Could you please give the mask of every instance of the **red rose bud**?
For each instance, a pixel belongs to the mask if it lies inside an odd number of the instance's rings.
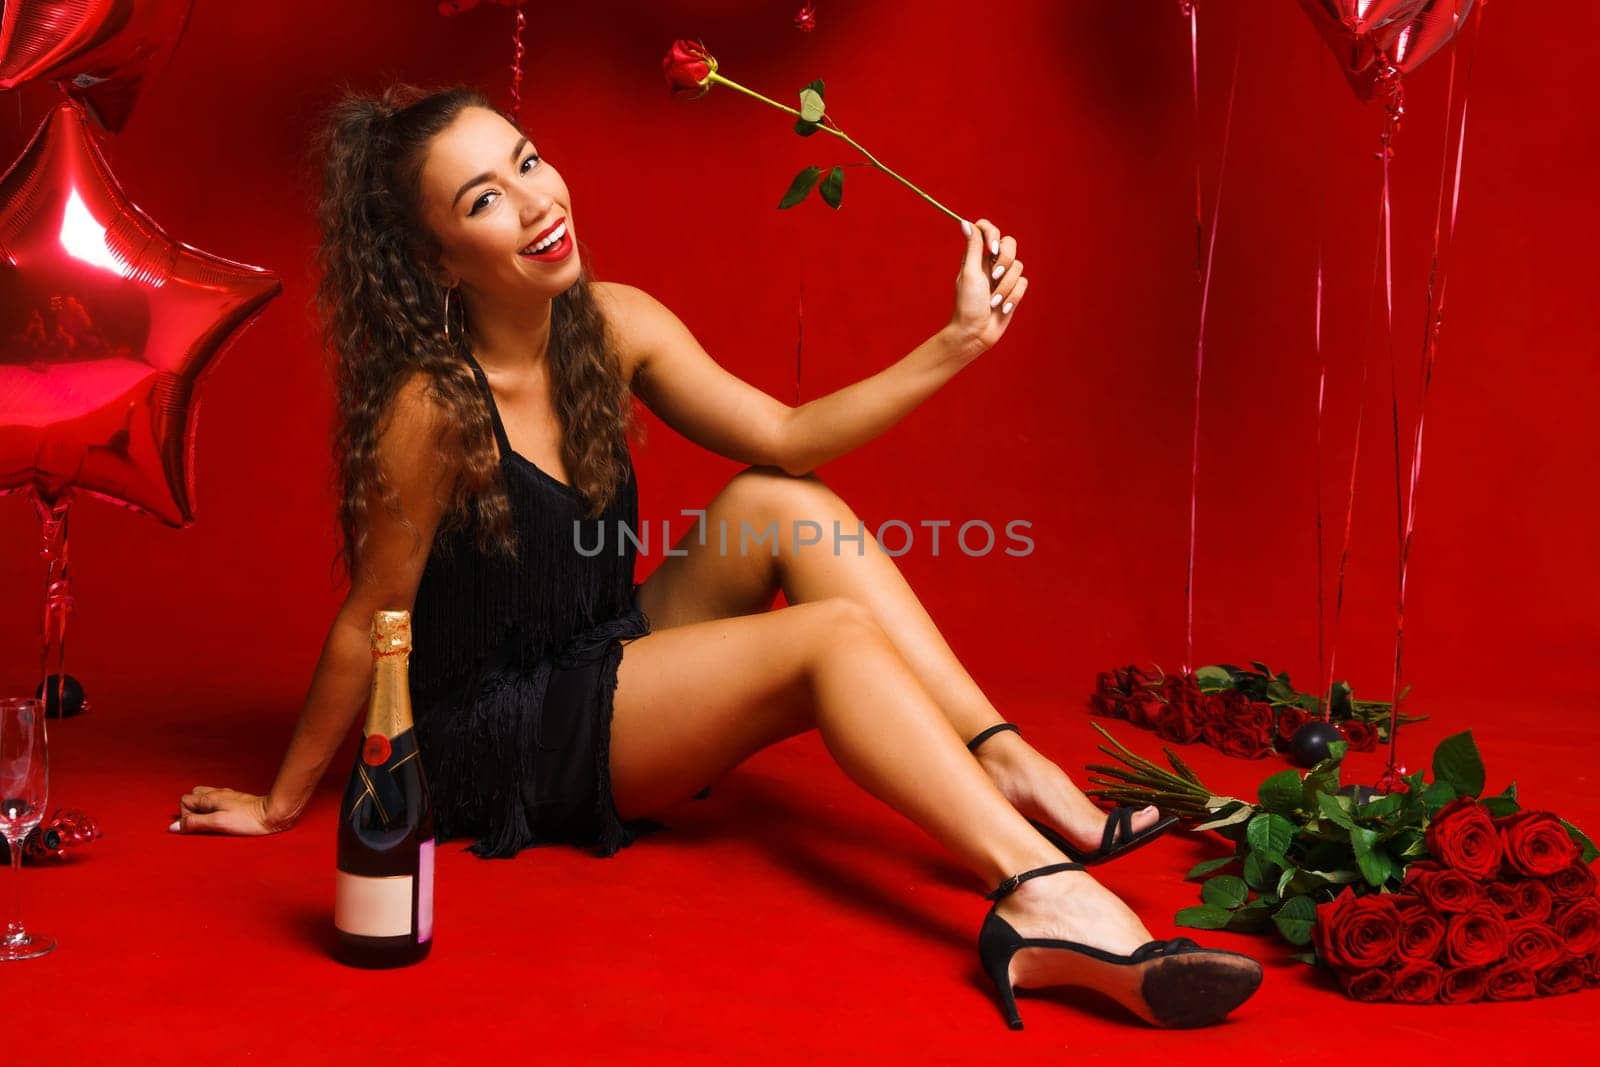
[[[1536,982],[1539,995],[1560,995],[1579,991],[1584,988],[1587,982],[1587,971],[1586,962],[1582,957],[1567,956],[1538,972]]]
[[[1466,1003],[1481,1000],[1486,993],[1488,972],[1479,966],[1447,970],[1441,981],[1437,1000],[1444,1004]]]
[[[1514,964],[1506,963],[1492,969],[1489,973],[1486,985],[1486,995],[1488,999],[1505,1001],[1531,998],[1536,993],[1536,977],[1526,969]]]
[[[1510,931],[1507,922],[1490,907],[1481,906],[1450,918],[1445,939],[1448,958],[1456,966],[1469,966],[1490,964],[1503,958],[1507,951]]]
[[[673,96],[694,99],[705,95],[710,90],[710,75],[717,70],[717,61],[702,45],[694,41],[680,39],[674,42],[663,62],[663,71]]]
[[[1369,1002],[1389,1000],[1393,992],[1393,977],[1380,969],[1350,974],[1344,978],[1345,993],[1352,999]]]
[[[1503,842],[1506,866],[1523,874],[1538,877],[1548,877],[1568,867],[1579,855],[1579,849],[1556,816],[1545,811],[1521,811],[1492,821]]]
[[[1596,892],[1596,878],[1591,868],[1579,858],[1573,861],[1569,866],[1549,877],[1546,884],[1555,900],[1560,901],[1572,901],[1594,896]]]
[[[1510,924],[1510,937],[1506,952],[1506,960],[1535,972],[1539,972],[1564,958],[1568,954],[1562,940],[1551,927],[1542,922],[1523,919]]]
[[[1407,901],[1397,900],[1401,918],[1399,945],[1399,953],[1408,960],[1421,963],[1432,963],[1438,956],[1446,933],[1446,921],[1418,898]]]
[[[1346,970],[1371,970],[1382,966],[1397,952],[1399,941],[1400,915],[1392,895],[1378,895],[1359,897],[1347,890],[1334,901],[1318,906],[1313,935],[1318,954],[1332,966]]]
[[[1600,900],[1590,898],[1572,903],[1554,919],[1556,932],[1569,952],[1579,955],[1586,955],[1600,947]]]
[[[1488,811],[1469,796],[1452,802],[1434,816],[1425,831],[1425,843],[1430,854],[1448,866],[1474,878],[1488,879],[1498,871],[1502,855],[1501,838]]]
[[[1408,869],[1405,883],[1435,911],[1447,914],[1462,913],[1484,905],[1488,900],[1479,886],[1457,870],[1449,869],[1417,870],[1423,866],[1419,862]]]
[[[1412,1003],[1430,1003],[1434,1001],[1441,985],[1442,971],[1436,964],[1411,962],[1404,965],[1393,975],[1393,997],[1396,1001]]]
[[[1377,731],[1367,722],[1359,720],[1352,720],[1338,725],[1339,731],[1353,751],[1364,752],[1373,751],[1376,747],[1378,739]]]

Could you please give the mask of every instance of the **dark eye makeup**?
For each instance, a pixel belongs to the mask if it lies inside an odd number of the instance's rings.
[[[477,214],[479,209],[484,203],[486,198],[494,193],[490,190],[481,195],[477,200],[475,200],[471,209],[468,213],[471,216]],[[525,168],[528,162],[537,160],[540,158],[536,153],[532,153],[523,160],[519,169],[520,173],[526,174],[528,172]]]

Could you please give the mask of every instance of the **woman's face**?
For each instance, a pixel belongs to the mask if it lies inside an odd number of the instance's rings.
[[[534,145],[498,113],[479,107],[468,107],[431,144],[421,172],[423,212],[443,248],[438,262],[446,285],[461,284],[468,290],[507,300],[525,300],[530,296],[554,297],[577,282],[580,266],[571,219],[569,193],[558,171],[538,156]],[[530,253],[531,246],[559,232],[560,241],[537,258]]]

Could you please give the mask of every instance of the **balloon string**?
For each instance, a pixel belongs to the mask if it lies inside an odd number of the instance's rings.
[[[1336,580],[1335,604],[1327,667],[1323,688],[1330,696],[1330,715],[1333,678],[1336,668],[1338,644],[1342,625],[1342,612],[1353,527],[1353,514],[1363,432],[1371,340],[1370,327],[1382,247],[1382,228],[1380,224],[1374,246],[1373,264],[1368,289],[1368,304],[1363,322],[1368,328],[1363,335],[1360,385],[1358,391],[1354,438],[1347,493],[1339,564]]]
[[[1211,213],[1211,223],[1202,281],[1201,299],[1197,332],[1193,427],[1191,461],[1191,482],[1188,555],[1185,585],[1186,615],[1186,648],[1183,673],[1191,673],[1193,668],[1193,625],[1194,611],[1193,580],[1197,537],[1198,461],[1201,389],[1203,373],[1204,338],[1221,201],[1228,157],[1240,54],[1241,49],[1237,44],[1230,81],[1221,157],[1219,162],[1217,186]]]
[[[1196,266],[1197,280],[1203,277],[1203,258],[1204,228],[1203,221],[1201,167],[1199,155],[1200,113],[1199,105],[1197,3],[1189,0],[1182,7],[1190,22],[1192,106],[1196,148],[1194,173],[1195,177]]]
[[[1449,117],[1453,109],[1458,47],[1452,46],[1445,128],[1433,242],[1421,361],[1421,377],[1417,416],[1413,436],[1408,489],[1401,527],[1399,550],[1397,616],[1394,668],[1394,686],[1391,706],[1388,766],[1391,775],[1396,772],[1398,727],[1402,700],[1403,664],[1403,642],[1409,557],[1415,530],[1417,496],[1420,484],[1425,414],[1442,322],[1449,261],[1458,217],[1465,134],[1471,82],[1483,17],[1480,11],[1474,30],[1473,48],[1463,86],[1460,117],[1456,125],[1453,173],[1449,185],[1451,192],[1448,229],[1440,236],[1447,174],[1451,169]]]
[[[1316,583],[1318,677],[1323,678],[1326,666],[1325,615],[1324,521],[1322,473],[1322,451],[1326,378],[1326,358],[1322,348],[1322,320],[1324,297],[1322,216],[1323,212],[1323,189],[1326,177],[1326,137],[1318,137],[1318,166],[1315,185],[1314,222],[1316,237],[1316,259],[1314,339],[1319,371],[1317,392],[1314,460],[1314,494],[1316,514]],[[1320,107],[1323,95],[1323,78],[1326,67],[1323,50],[1318,48],[1318,69],[1316,99]],[[1325,688],[1318,696],[1318,708],[1326,722],[1331,718],[1331,700]]]

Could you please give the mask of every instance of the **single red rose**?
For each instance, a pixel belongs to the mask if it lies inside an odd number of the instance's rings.
[[[1582,957],[1567,955],[1537,973],[1536,983],[1539,994],[1544,996],[1559,995],[1576,992],[1584,988],[1587,983],[1587,971],[1586,962]]]
[[[1290,705],[1284,705],[1276,709],[1276,738],[1279,743],[1286,746],[1290,743],[1294,734],[1299,728],[1312,720],[1313,716],[1303,709]]]
[[[1486,984],[1486,997],[1492,1000],[1513,1000],[1530,998],[1535,995],[1536,981],[1533,973],[1518,965],[1510,963],[1505,963],[1491,969],[1488,974]]]
[[[698,98],[710,91],[709,75],[717,69],[717,62],[703,46],[694,40],[678,39],[671,47],[661,66],[673,97]]]
[[[1523,966],[1536,973],[1565,957],[1568,953],[1562,940],[1549,925],[1541,921],[1520,919],[1509,924],[1510,936],[1505,955],[1506,961]]]
[[[1588,864],[1584,863],[1580,857],[1563,869],[1550,876],[1546,883],[1556,901],[1572,901],[1594,896],[1596,892],[1596,877]]]
[[[1162,706],[1159,700],[1146,690],[1133,694],[1124,700],[1123,709],[1127,719],[1131,724],[1146,729],[1153,729],[1157,726],[1159,712]]]
[[[1481,904],[1466,912],[1452,916],[1448,922],[1445,942],[1449,959],[1455,966],[1469,966],[1490,964],[1503,958],[1506,954],[1509,938],[1509,928],[1506,920],[1490,907]]]
[[[1203,695],[1192,675],[1173,674],[1165,676],[1160,687],[1160,695],[1169,704],[1181,704],[1192,712],[1198,710],[1201,704]]]
[[[1381,970],[1370,970],[1351,973],[1343,978],[1343,984],[1347,996],[1358,1001],[1370,1002],[1387,1000],[1391,998],[1393,991],[1393,978],[1389,973]]]
[[[1361,752],[1373,751],[1377,747],[1378,735],[1376,729],[1365,721],[1354,719],[1337,725],[1338,729],[1351,750]]]
[[[1441,981],[1438,997],[1440,1003],[1449,1004],[1475,1002],[1482,999],[1486,992],[1488,972],[1482,967],[1451,968],[1445,972]]]
[[[1504,845],[1505,862],[1508,868],[1532,877],[1548,877],[1564,869],[1579,857],[1579,849],[1555,814],[1544,811],[1521,811],[1492,820]]]
[[[1516,917],[1544,923],[1551,916],[1553,897],[1549,889],[1543,882],[1536,880],[1519,880],[1506,883],[1511,890]]]
[[[1192,708],[1180,703],[1169,703],[1160,708],[1157,718],[1156,733],[1165,740],[1186,744],[1199,740],[1202,734],[1201,726],[1196,719]]]
[[[1225,728],[1219,748],[1224,754],[1240,758],[1257,759],[1271,755],[1274,751],[1269,741],[1265,741],[1249,725],[1235,724]]]
[[[1213,694],[1223,714],[1232,719],[1243,717],[1250,703],[1247,697],[1240,690],[1229,688]]]
[[[1477,884],[1460,872],[1453,869],[1422,869],[1423,863],[1416,863],[1408,869],[1405,883],[1434,910],[1446,914],[1462,913],[1484,905],[1488,900]]]
[[[1518,904],[1516,891],[1510,883],[1499,881],[1484,883],[1483,891],[1488,900],[1505,918],[1510,919],[1518,917]]]
[[[1117,687],[1125,694],[1131,694],[1146,691],[1149,677],[1135,665],[1129,665],[1114,672],[1114,680]]]
[[[1317,954],[1331,966],[1345,970],[1372,970],[1388,962],[1398,950],[1401,917],[1391,894],[1357,896],[1348,890],[1333,901],[1318,906],[1313,931]]]
[[[1393,974],[1393,999],[1399,1002],[1416,1003],[1432,1003],[1439,992],[1442,976],[1442,970],[1433,963],[1406,962]]]
[[[1201,738],[1208,745],[1219,750],[1223,749],[1229,729],[1229,723],[1226,717],[1220,713],[1220,706],[1207,704],[1198,716],[1201,727]]]
[[[1430,854],[1448,866],[1474,878],[1489,879],[1499,869],[1502,853],[1501,839],[1488,810],[1471,797],[1462,797],[1443,808],[1429,821],[1425,834],[1425,843]]]
[[[1399,945],[1400,955],[1409,960],[1421,963],[1432,963],[1438,958],[1446,930],[1446,921],[1419,898],[1407,898],[1396,895],[1401,918]]]
[[[1555,929],[1568,951],[1578,955],[1586,955],[1600,947],[1600,901],[1592,897],[1569,904],[1555,916]]]

